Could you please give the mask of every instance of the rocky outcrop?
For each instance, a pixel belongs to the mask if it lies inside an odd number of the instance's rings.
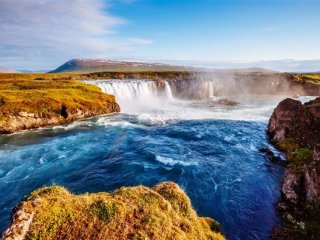
[[[25,75],[19,76],[17,74],[16,78],[10,79],[0,79],[0,134],[11,133],[22,130],[67,123],[73,121],[104,114],[119,112],[120,108],[116,101],[114,96],[102,92],[100,88],[77,81],[69,80],[62,80],[44,79],[38,80],[24,79]]]
[[[285,173],[284,178],[281,189],[282,193],[283,199],[286,203],[290,203],[292,205],[296,205],[300,203],[303,198],[302,193],[303,195],[302,182],[302,175],[301,173],[297,173],[293,170],[291,169],[287,169]]]
[[[300,101],[288,98],[279,103],[274,111],[270,119],[268,127],[268,132],[270,137],[272,141],[278,141],[295,136],[300,135],[302,130],[306,129],[311,122],[311,120],[306,109]]]
[[[306,201],[309,202],[319,201],[320,199],[320,145],[316,145],[314,149],[313,158],[312,162],[309,164],[307,169],[304,173],[303,180],[304,180],[305,198]]]
[[[297,229],[310,239],[316,239],[315,236],[320,233],[320,216],[315,216],[314,212],[320,212],[320,117],[320,97],[304,104],[296,100],[290,99],[286,99],[281,102],[274,111],[270,119],[268,126],[268,134],[271,140],[280,150],[284,151],[288,162],[281,188],[282,199],[278,207],[283,213],[289,225],[295,229],[293,233],[298,235],[292,239],[303,239],[296,230]]]
[[[63,239],[120,239],[187,239],[202,240],[213,239],[220,240],[224,239],[219,224],[211,218],[199,217],[193,209],[189,199],[176,183],[166,182],[151,188],[142,186],[121,188],[112,193],[101,193],[74,195],[62,187],[54,186],[41,188],[32,193],[21,202],[13,212],[10,226],[3,235],[3,240],[20,239],[52,239],[56,240]]]
[[[88,118],[100,115],[108,114],[116,112],[120,112],[120,106],[115,102],[107,102],[105,108],[97,109],[88,109],[84,110],[76,108],[77,109],[70,109],[65,105],[61,105],[61,111],[57,113],[56,112],[52,112],[44,114],[38,113],[30,113],[21,111],[14,115],[8,116],[6,121],[4,124],[0,124],[0,134],[7,134],[23,130],[33,129],[46,126],[62,124],[68,123],[74,121]]]

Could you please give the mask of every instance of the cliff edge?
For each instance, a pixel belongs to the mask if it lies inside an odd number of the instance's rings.
[[[271,117],[268,126],[268,134],[272,143],[279,149],[285,153],[288,162],[281,188],[282,199],[277,208],[281,211],[286,222],[287,226],[281,230],[278,229],[278,236],[272,239],[287,239],[290,235],[290,239],[319,239],[320,233],[320,97],[303,104],[299,101],[287,98],[278,104]]]

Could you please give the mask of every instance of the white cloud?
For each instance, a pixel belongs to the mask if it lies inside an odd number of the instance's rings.
[[[70,58],[79,57],[88,57],[103,56],[108,57],[109,55],[118,51],[125,51],[134,45],[144,45],[148,43],[148,40],[136,39],[135,41],[121,40],[115,38],[115,28],[120,25],[126,23],[126,20],[112,15],[108,12],[108,2],[101,0],[0,0],[0,64],[5,66],[5,59],[10,58],[23,58],[23,61],[17,61],[18,65],[22,65],[32,61],[36,64],[47,62],[49,58],[53,64],[59,64]]]
[[[128,40],[128,44],[133,45],[149,45],[153,43],[153,40],[140,38],[129,38]]]

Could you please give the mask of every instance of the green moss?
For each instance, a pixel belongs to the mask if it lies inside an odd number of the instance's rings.
[[[308,164],[312,159],[312,155],[313,153],[311,149],[307,148],[298,148],[300,149],[296,149],[291,155],[291,159],[289,161],[288,167],[289,167],[296,171],[297,172],[301,172],[305,170]]]
[[[299,145],[297,144],[295,139],[291,138],[285,138],[285,139],[278,141],[276,145],[277,145],[277,146],[281,151],[285,151],[286,153],[290,153],[294,152],[298,147],[299,149]]]
[[[97,217],[101,220],[106,222],[111,221],[114,217],[116,213],[117,209],[116,203],[114,202],[104,200],[100,200],[92,204],[89,208],[90,213]]]

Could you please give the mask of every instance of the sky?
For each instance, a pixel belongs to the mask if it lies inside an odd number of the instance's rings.
[[[0,0],[0,66],[5,66],[17,69],[48,70],[53,69],[73,58],[111,59],[149,61],[183,64],[193,64],[217,67],[240,67],[244,66],[261,67],[268,67],[284,70],[288,68],[299,70],[320,70],[320,18],[319,14],[320,6],[320,1],[312,0],[151,0]]]

